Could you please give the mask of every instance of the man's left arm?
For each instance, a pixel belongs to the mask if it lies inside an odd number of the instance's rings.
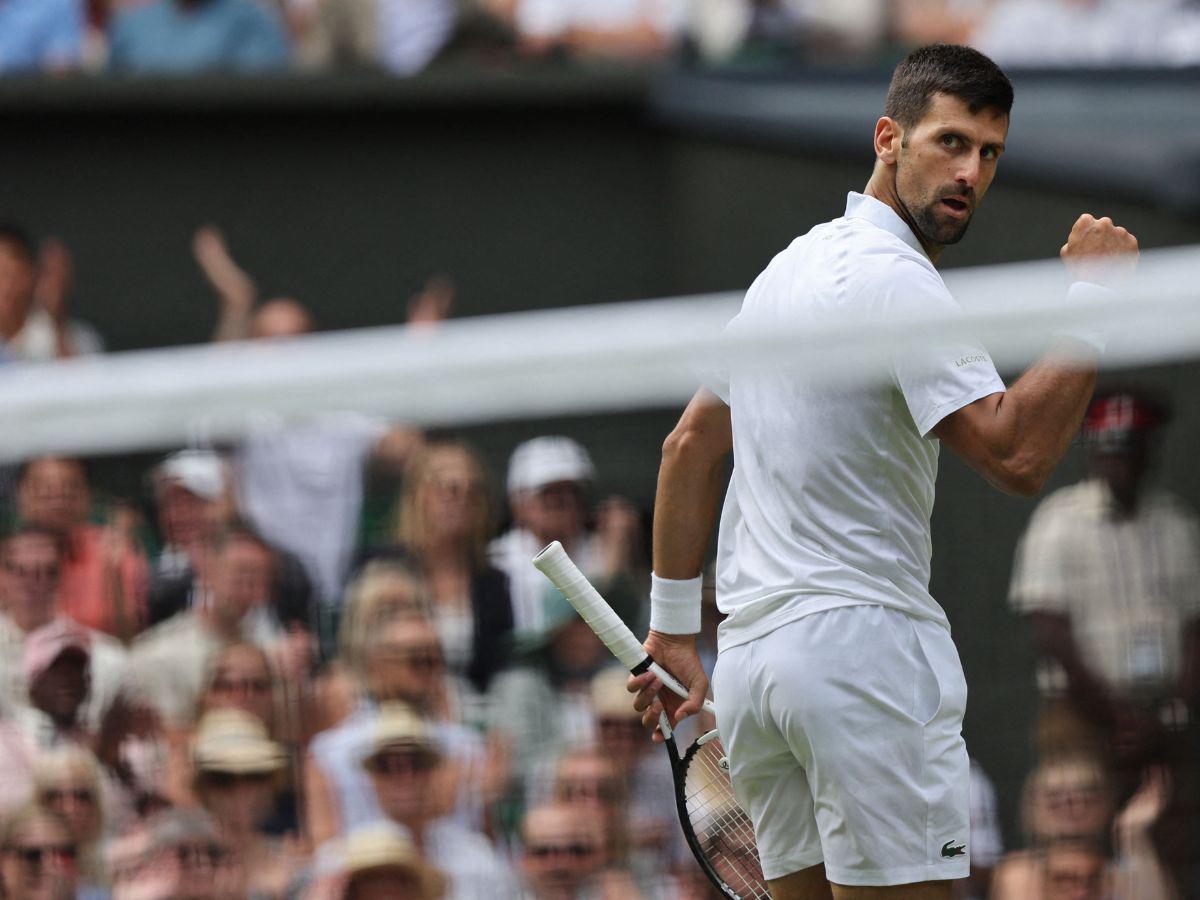
[[[629,690],[638,694],[634,704],[647,728],[655,725],[664,700],[674,723],[700,710],[709,685],[694,645],[700,626],[700,580],[704,557],[715,525],[726,459],[732,447],[732,431],[729,407],[715,395],[703,389],[697,393],[664,444],[656,494],[653,533],[654,584],[651,599],[651,629],[644,645],[648,653],[690,689],[685,702],[665,693],[658,699],[661,686],[652,672],[630,678]]]

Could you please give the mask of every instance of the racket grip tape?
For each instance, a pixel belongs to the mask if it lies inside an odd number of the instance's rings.
[[[559,542],[554,541],[533,558],[533,563],[564,596],[610,651],[635,676],[651,670],[670,691],[685,699],[688,695],[687,689],[648,655],[642,645],[590,583],[570,558]],[[704,708],[709,711],[713,709],[711,701],[704,700]]]
[[[564,596],[605,645],[626,668],[632,670],[648,658],[642,645],[590,583],[570,558],[559,542],[554,541],[534,557],[533,563]]]

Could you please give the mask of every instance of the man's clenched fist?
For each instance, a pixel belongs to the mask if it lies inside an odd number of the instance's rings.
[[[1061,257],[1073,276],[1078,280],[1111,285],[1132,273],[1136,267],[1139,255],[1137,238],[1125,228],[1115,225],[1109,217],[1096,218],[1089,214],[1083,214],[1077,220],[1060,252]]]

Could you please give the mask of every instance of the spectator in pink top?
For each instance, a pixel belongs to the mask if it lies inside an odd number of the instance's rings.
[[[59,581],[62,612],[81,624],[108,633],[124,640],[136,633],[144,620],[148,565],[132,535],[134,520],[132,512],[117,509],[107,525],[97,525],[87,521],[91,505],[91,495],[83,465],[78,460],[56,457],[43,457],[26,463],[18,477],[17,506],[21,520],[56,531],[63,536],[66,550]]]

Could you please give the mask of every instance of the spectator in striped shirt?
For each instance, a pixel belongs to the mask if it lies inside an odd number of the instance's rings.
[[[1062,695],[1060,703],[1088,729],[1099,746],[1111,748],[1116,766],[1134,771],[1162,754],[1167,736],[1163,726],[1185,718],[1180,712],[1195,702],[1200,654],[1200,520],[1179,498],[1147,483],[1155,433],[1168,417],[1164,406],[1146,395],[1125,390],[1100,395],[1090,407],[1083,426],[1089,477],[1048,497],[1035,512],[1018,549],[1010,593],[1011,605],[1030,620],[1035,646],[1047,664],[1042,679],[1045,691]],[[1072,729],[1058,728],[1060,738]]]

